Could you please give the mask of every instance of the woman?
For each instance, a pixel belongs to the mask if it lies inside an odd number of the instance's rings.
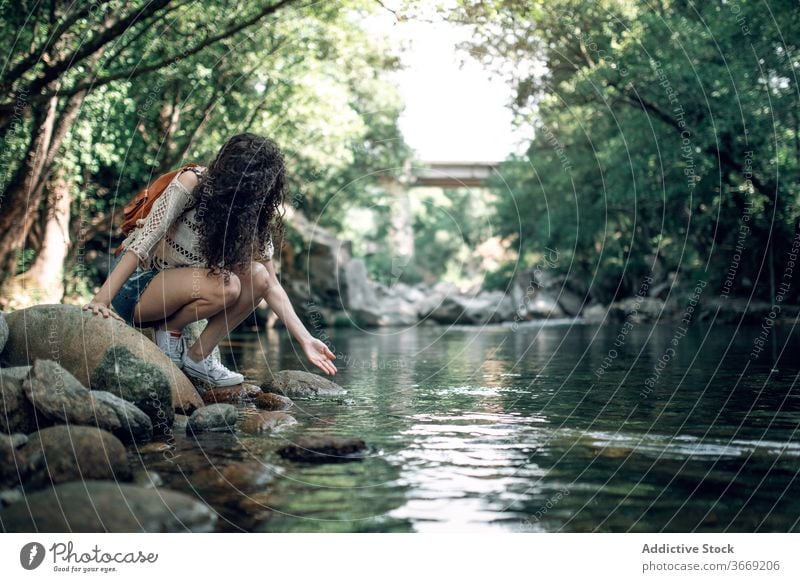
[[[155,324],[155,342],[186,374],[215,386],[229,386],[243,382],[243,376],[228,369],[212,358],[212,352],[220,340],[247,317],[263,298],[299,343],[309,361],[330,375],[338,371],[331,361],[336,357],[323,342],[313,337],[298,318],[274,271],[272,233],[283,234],[281,209],[285,192],[285,168],[283,155],[272,140],[248,132],[230,137],[207,168],[193,168],[179,173],[155,202],[146,219],[138,220],[136,229],[122,242],[123,251],[114,261],[108,278],[95,297],[82,308],[104,317],[114,317],[132,325]],[[208,318],[208,324],[192,346],[185,345],[181,332],[188,323]]]

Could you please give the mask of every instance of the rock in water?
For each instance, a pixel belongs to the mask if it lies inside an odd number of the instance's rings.
[[[229,387],[219,387],[211,389],[207,389],[202,395],[203,401],[207,404],[223,403],[234,404],[241,404],[249,401],[258,395],[262,394],[260,387],[247,383],[243,383]]]
[[[213,530],[217,519],[216,513],[205,504],[183,493],[160,488],[145,488],[131,484],[102,481],[87,480],[62,484],[27,496],[27,503],[15,503],[0,512],[0,529],[5,532],[94,533],[108,532],[119,533],[164,532],[209,532]]]
[[[108,479],[116,481],[131,481],[132,475],[125,448],[121,441],[108,432],[95,427],[62,425],[47,428],[31,435],[29,441],[20,450],[30,463],[30,474],[24,487],[34,489],[75,480],[98,479]]]
[[[151,420],[146,414],[133,404],[114,394],[104,391],[96,390],[91,392],[94,398],[104,403],[114,410],[121,427],[111,432],[125,443],[146,443],[153,439],[153,425]]]
[[[296,370],[286,370],[275,373],[272,377],[265,380],[261,387],[262,391],[269,393],[276,393],[293,399],[326,398],[338,397],[347,393],[343,388],[331,381],[312,373]]]
[[[200,493],[206,492],[212,494],[226,493],[237,496],[252,492],[263,491],[281,471],[279,468],[257,461],[249,461],[220,465],[214,465],[206,467],[192,473],[190,477],[192,487]]]
[[[9,329],[8,341],[0,358],[4,366],[15,366],[30,365],[36,358],[54,360],[71,373],[87,388],[94,389],[90,382],[91,375],[112,345],[126,346],[137,358],[161,370],[170,383],[172,404],[176,409],[190,413],[204,405],[198,393],[186,377],[155,344],[135,329],[113,318],[105,318],[72,305],[39,305],[7,314],[6,319]]]
[[[93,425],[112,432],[121,428],[121,424],[114,410],[108,405],[93,398],[92,393],[71,374],[54,361],[37,359],[34,363],[29,378],[23,381],[23,390],[28,400],[40,414],[54,423],[64,423],[80,425]]]
[[[233,431],[237,418],[237,412],[235,406],[228,404],[212,404],[199,409],[192,414],[188,421],[186,429],[187,434],[199,433],[209,431]]]
[[[108,349],[102,360],[95,367],[91,380],[94,389],[107,391],[133,404],[150,418],[154,434],[159,435],[168,434],[171,430],[174,417],[174,411],[171,401],[171,390],[169,381],[162,370],[137,357],[125,346],[115,345]]]
[[[293,401],[287,397],[271,393],[263,393],[263,392],[255,396],[255,404],[257,408],[270,411],[278,411],[287,410],[293,406]]]
[[[241,431],[250,434],[260,434],[270,432],[279,431],[297,424],[296,419],[292,416],[283,412],[267,411],[246,411],[242,418],[237,424],[237,428]]]
[[[332,463],[352,461],[362,459],[366,450],[366,444],[362,439],[354,438],[346,438],[323,435],[303,436],[292,444],[283,447],[277,451],[282,457],[294,461],[312,463]]]
[[[0,369],[0,432],[7,433],[19,432],[27,434],[35,431],[39,428],[48,427],[53,422],[40,415],[38,419],[34,408],[23,391],[23,382],[30,377],[31,366]]]

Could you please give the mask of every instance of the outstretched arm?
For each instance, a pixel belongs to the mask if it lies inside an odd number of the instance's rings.
[[[83,310],[87,310],[97,315],[102,315],[106,318],[110,316],[121,321],[125,321],[120,316],[110,309],[111,302],[122,287],[125,282],[136,269],[138,261],[137,256],[127,252],[117,264],[109,275],[101,288],[92,300],[83,306]]]
[[[289,332],[300,344],[308,360],[329,374],[335,374],[338,370],[332,362],[336,357],[324,342],[312,336],[300,320],[294,310],[290,300],[275,274],[273,260],[261,260],[267,269],[269,286],[264,298],[269,306],[284,324]]]

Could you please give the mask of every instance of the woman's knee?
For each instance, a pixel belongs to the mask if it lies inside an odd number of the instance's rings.
[[[214,278],[215,284],[211,287],[209,300],[223,308],[231,305],[237,301],[241,292],[241,282],[239,278],[236,274],[231,273],[227,279],[222,276]]]
[[[240,279],[243,292],[250,292],[254,296],[263,296],[269,287],[269,274],[267,269],[261,262],[251,262],[246,268],[238,270],[237,273]]]

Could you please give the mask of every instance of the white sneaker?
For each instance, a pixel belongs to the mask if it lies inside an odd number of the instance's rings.
[[[182,356],[185,350],[185,347],[182,335],[180,332],[169,331],[161,329],[155,329],[155,342],[158,346],[180,370],[183,364]]]
[[[217,387],[221,387],[230,386],[242,383],[244,379],[243,375],[230,370],[213,358],[213,354],[211,354],[199,362],[193,361],[188,355],[187,351],[184,351],[182,357],[184,373],[194,378]]]

